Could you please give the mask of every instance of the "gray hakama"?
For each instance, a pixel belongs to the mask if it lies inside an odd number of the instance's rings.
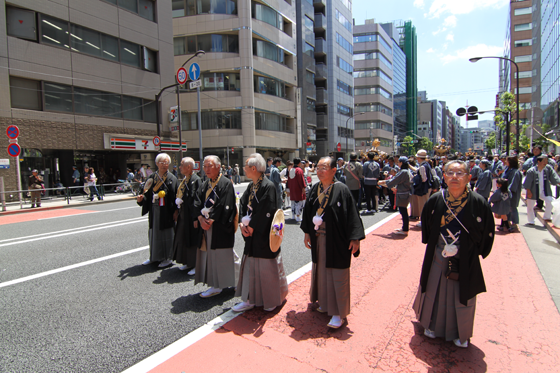
[[[235,287],[239,276],[240,260],[233,248],[217,249],[211,250],[211,243],[213,226],[204,232],[206,243],[206,251],[197,249],[195,284],[204,283],[211,287],[222,289],[229,287]]]
[[[329,268],[326,267],[326,234],[320,233],[317,239],[317,252],[318,258],[317,263],[312,263],[312,276],[310,294],[310,302],[318,301],[320,307],[330,316],[339,315],[342,319],[346,318],[350,311],[350,268],[343,269]],[[325,224],[324,222],[320,229],[324,230]]]
[[[448,260],[442,257],[442,251],[445,244],[440,236],[435,252],[427,283],[426,292],[422,295],[420,286],[416,296],[413,307],[417,318],[420,323],[425,329],[429,329],[435,332],[435,335],[449,341],[459,338],[462,343],[472,337],[476,304],[476,296],[468,300],[467,306],[460,303],[459,296],[459,281],[450,280],[446,278],[445,274],[448,266]]]
[[[179,218],[176,227],[176,231],[173,246],[174,253],[173,258],[175,262],[185,265],[189,268],[194,268],[196,264],[197,253],[197,249],[196,245],[192,246],[187,246],[191,242],[193,242],[192,238],[187,235],[194,234],[192,226],[193,222],[188,215],[188,211],[186,208],[182,208],[179,213]],[[184,228],[186,224],[191,224],[191,229]]]
[[[250,257],[244,254],[241,265],[241,275],[237,287],[236,296],[240,296],[243,301],[266,308],[271,308],[279,306],[285,301],[288,293],[288,285],[282,259],[280,252],[276,258],[270,259]]]
[[[153,203],[151,212],[152,216],[153,226],[149,231],[150,261],[155,262],[164,261],[173,258],[173,244],[174,232],[173,228],[159,229],[159,226],[161,209],[158,203]]]

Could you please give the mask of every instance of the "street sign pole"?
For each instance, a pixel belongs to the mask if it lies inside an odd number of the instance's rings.
[[[180,99],[179,86],[176,87],[177,99],[177,115],[179,130],[180,155],[179,162],[180,163],[183,158],[182,137],[182,129],[181,118]]]
[[[199,144],[199,159],[201,163],[201,177],[204,178],[203,160],[203,156],[202,135],[202,131],[201,126],[202,128],[201,114],[200,93],[200,86],[198,86],[197,89],[197,95],[198,109],[197,118],[198,122]]]

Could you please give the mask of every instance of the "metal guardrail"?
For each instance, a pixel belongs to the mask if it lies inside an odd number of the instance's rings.
[[[63,187],[26,190],[4,191],[0,190],[0,201],[2,206],[1,211],[7,211],[7,205],[19,204],[22,210],[25,203],[31,203],[30,192],[48,192],[52,191],[52,193],[44,193],[49,195],[41,196],[41,202],[46,202],[63,199],[69,204],[73,197],[90,198],[89,186],[72,186],[68,187]],[[95,186],[100,196],[103,197],[109,193],[130,193],[133,195],[137,195],[143,183],[123,181],[123,182],[108,184],[96,184]],[[79,190],[84,190],[83,195]]]

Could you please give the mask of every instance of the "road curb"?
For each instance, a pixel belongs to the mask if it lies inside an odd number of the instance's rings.
[[[560,235],[559,233],[550,222],[545,221],[543,215],[541,211],[535,210],[534,212],[536,217],[543,225],[556,240],[560,245]],[[526,204],[528,203],[527,202],[525,198],[521,197],[521,200]]]
[[[89,205],[64,204],[59,206],[50,206],[34,208],[25,208],[17,210],[9,211],[0,211],[0,216],[27,213],[54,210],[66,208],[71,208],[87,206]],[[95,203],[95,205],[100,204],[110,203],[123,201],[137,198],[134,196],[128,196],[130,197],[125,197],[117,199],[104,199]]]

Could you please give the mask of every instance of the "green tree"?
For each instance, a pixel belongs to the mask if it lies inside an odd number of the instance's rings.
[[[496,148],[496,132],[492,132],[485,141],[485,148],[488,152],[489,151]]]
[[[405,150],[408,156],[409,154],[410,156],[412,150],[414,149],[414,145],[412,136],[405,136],[401,145]]]
[[[432,151],[434,146],[432,141],[431,141],[426,137],[422,137],[418,139],[418,143],[414,144],[416,145],[415,147],[416,151],[423,149],[427,151],[429,153]]]
[[[513,119],[517,112],[517,108],[515,96],[512,92],[504,92],[500,97],[500,106],[496,108],[494,119],[495,123],[502,132],[502,144],[505,144],[506,136],[506,124],[509,118],[510,146],[510,150],[515,148],[515,142],[516,140],[515,133],[511,130],[515,128],[517,121]],[[521,149],[521,135],[520,137],[520,151]],[[501,146],[505,147],[504,145]]]

